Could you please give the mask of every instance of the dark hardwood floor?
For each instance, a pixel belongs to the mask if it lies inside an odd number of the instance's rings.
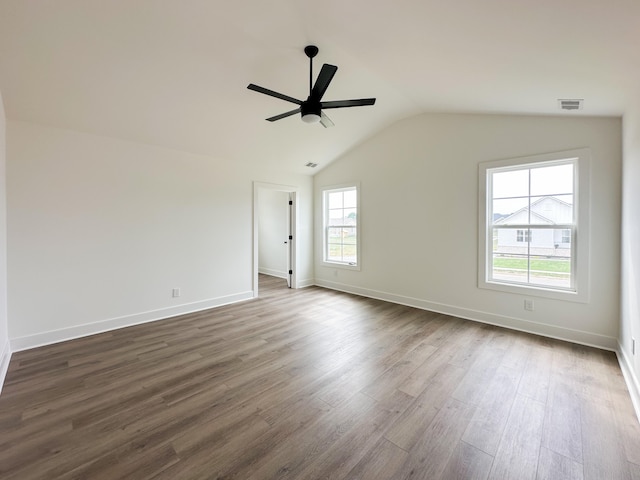
[[[315,287],[301,290],[287,290],[284,280],[261,276],[259,299],[13,354],[0,404],[0,479],[348,479],[640,479],[640,428],[614,354],[589,348]]]

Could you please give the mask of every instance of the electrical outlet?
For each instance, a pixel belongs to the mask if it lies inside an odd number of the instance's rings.
[[[172,293],[172,297],[180,297],[181,294],[180,289],[181,288],[173,288]]]
[[[534,311],[534,301],[531,299],[525,299],[524,302],[524,309],[528,311]]]

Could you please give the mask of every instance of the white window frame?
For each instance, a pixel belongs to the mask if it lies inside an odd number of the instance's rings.
[[[590,231],[589,220],[590,198],[589,192],[590,178],[590,149],[585,148],[573,150],[479,163],[479,203],[478,288],[487,289],[530,296],[536,296],[585,303],[589,302],[589,243]],[[563,289],[527,284],[516,284],[491,279],[491,271],[493,252],[493,240],[492,223],[489,217],[491,213],[490,200],[490,173],[494,169],[511,167],[516,170],[544,163],[564,163],[574,159],[574,224],[571,246],[572,250],[572,284],[570,289]]]
[[[322,211],[322,238],[323,249],[322,258],[322,263],[326,266],[355,270],[360,270],[361,260],[361,212],[360,208],[361,202],[361,195],[359,182],[322,187],[321,191]],[[327,200],[328,194],[341,191],[348,191],[351,190],[356,190],[356,262],[341,262],[327,259],[328,247],[328,231],[329,227],[328,223],[329,215],[328,202]]]

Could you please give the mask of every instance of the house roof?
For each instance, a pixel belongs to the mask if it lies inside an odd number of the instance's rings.
[[[532,202],[530,206],[526,206],[521,208],[509,215],[503,216],[493,223],[495,224],[504,225],[508,225],[513,219],[526,212],[532,207],[539,205],[544,202],[550,200],[561,206],[568,207],[572,207],[572,205],[562,200],[552,196],[544,196]],[[539,213],[539,212],[532,209],[530,214],[544,224],[552,225],[557,223],[556,221]],[[522,223],[520,222],[512,222],[515,223]]]
[[[372,134],[401,119],[425,112],[450,112],[620,116],[637,95],[640,73],[636,49],[640,42],[640,2],[624,0],[539,0],[535,2],[406,0],[402,2],[276,0],[232,2],[188,0],[109,0],[3,0],[0,4],[0,88],[9,120],[23,120],[210,155],[233,161],[257,162],[266,167],[312,174]],[[246,90],[251,82],[304,100],[308,89],[308,62],[302,51],[305,44],[319,45],[316,73],[323,62],[339,66],[326,100],[377,97],[376,106],[330,111],[335,128],[304,124],[294,116],[271,124],[263,119],[290,110],[291,104]],[[556,103],[561,98],[584,98],[584,110],[563,113]],[[307,161],[321,164],[319,169],[304,168]]]

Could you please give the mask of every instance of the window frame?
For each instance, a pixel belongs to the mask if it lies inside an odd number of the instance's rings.
[[[537,296],[585,303],[589,302],[589,239],[590,235],[589,218],[590,152],[587,148],[485,162],[479,164],[479,202],[478,281],[479,288],[531,296]],[[490,186],[490,174],[498,169],[515,170],[538,167],[545,163],[549,165],[566,163],[568,161],[574,161],[574,221],[572,226],[571,251],[571,266],[572,278],[571,287],[567,289],[528,284],[506,282],[490,278],[493,254],[493,221],[490,217],[492,208],[489,204],[492,200]],[[556,226],[531,225],[535,228],[559,228]],[[561,225],[561,229],[568,228]]]
[[[360,184],[356,182],[337,185],[327,186],[321,188],[322,215],[322,263],[326,266],[360,271],[361,266],[361,214],[360,210],[361,200],[361,195]],[[328,225],[329,214],[328,195],[331,193],[348,191],[352,190],[356,191],[356,221],[355,226],[349,226],[349,228],[355,228],[356,234],[356,262],[343,262],[328,259],[328,245],[329,247],[328,236],[329,228],[337,227]]]

